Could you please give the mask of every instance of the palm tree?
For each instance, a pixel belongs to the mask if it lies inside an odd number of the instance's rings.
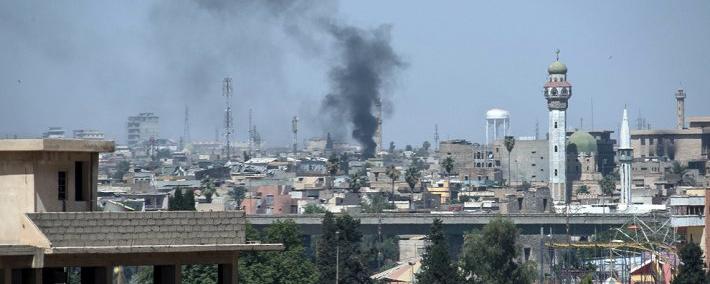
[[[510,186],[511,180],[511,162],[510,164],[511,157],[511,153],[514,147],[515,143],[515,138],[512,136],[505,136],[504,140],[504,144],[508,153],[508,177],[509,175],[508,182],[508,186]]]
[[[442,168],[443,167],[447,174],[447,180],[449,195],[449,199],[450,201],[452,197],[452,193],[450,181],[450,176],[453,170],[455,161],[454,160],[451,156],[447,156],[441,163]]]
[[[386,175],[391,179],[392,187],[392,200],[391,202],[394,207],[395,187],[395,183],[397,179],[398,179],[400,175],[400,171],[396,169],[394,165],[390,165],[386,170]]]
[[[335,154],[332,154],[329,158],[326,164],[327,170],[330,176],[330,181],[329,185],[331,189],[333,188],[334,178],[334,177],[338,172],[340,168],[340,162],[338,158]]]
[[[410,188],[410,209],[413,208],[413,191],[416,185],[419,181],[421,176],[420,171],[418,168],[413,165],[406,170],[405,175],[405,180],[409,186]]]
[[[689,171],[688,167],[681,164],[677,161],[673,161],[671,168],[671,172],[678,175],[679,177],[678,185],[693,186],[695,186],[695,181],[692,177],[687,175]]]

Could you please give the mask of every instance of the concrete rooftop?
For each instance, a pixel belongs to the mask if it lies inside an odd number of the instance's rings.
[[[65,152],[113,152],[115,149],[115,144],[113,141],[95,140],[63,139],[0,139],[0,152],[17,152],[40,151]]]

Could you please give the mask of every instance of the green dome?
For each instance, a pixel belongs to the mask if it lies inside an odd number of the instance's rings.
[[[590,134],[586,132],[582,131],[575,131],[569,138],[567,143],[568,145],[567,149],[570,151],[575,151],[578,153],[597,153],[597,142],[595,138]]]
[[[548,73],[551,74],[565,74],[567,73],[567,69],[566,65],[558,61],[556,61],[554,62],[548,66]]]

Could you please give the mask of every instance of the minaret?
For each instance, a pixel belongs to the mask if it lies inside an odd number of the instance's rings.
[[[686,97],[686,95],[683,90],[684,89],[679,89],[675,95],[677,103],[676,116],[677,123],[676,124],[676,128],[678,129],[682,129],[686,126],[685,125],[684,102]]]
[[[382,102],[380,98],[376,98],[375,109],[375,113],[377,125],[376,131],[375,132],[376,154],[382,151],[383,151],[382,146]]]
[[[567,80],[567,66],[559,61],[559,49],[556,52],[556,61],[549,65],[548,70],[548,80],[544,86],[544,95],[547,101],[549,112],[549,136],[548,140],[549,146],[549,185],[554,202],[558,204],[564,204],[569,202],[569,198],[566,183],[566,112],[568,105],[568,101],[572,94],[572,86]]]
[[[627,111],[625,107],[623,114],[622,122],[620,130],[620,145],[618,149],[618,154],[620,165],[620,174],[621,194],[620,203],[627,206],[632,204],[631,185],[632,174],[631,169],[633,158],[633,150],[630,141],[630,134]]]

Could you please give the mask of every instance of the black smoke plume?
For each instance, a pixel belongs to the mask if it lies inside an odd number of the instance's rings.
[[[349,26],[330,25],[328,31],[334,38],[339,51],[340,62],[331,67],[329,74],[331,91],[324,99],[322,105],[323,110],[330,113],[330,117],[339,122],[348,121],[352,129],[352,136],[362,147],[362,154],[365,159],[375,156],[376,144],[374,136],[377,128],[377,122],[375,105],[379,101],[385,101],[384,95],[386,87],[392,80],[397,71],[403,67],[403,63],[390,45],[390,28],[386,25],[373,30],[366,30]]]

